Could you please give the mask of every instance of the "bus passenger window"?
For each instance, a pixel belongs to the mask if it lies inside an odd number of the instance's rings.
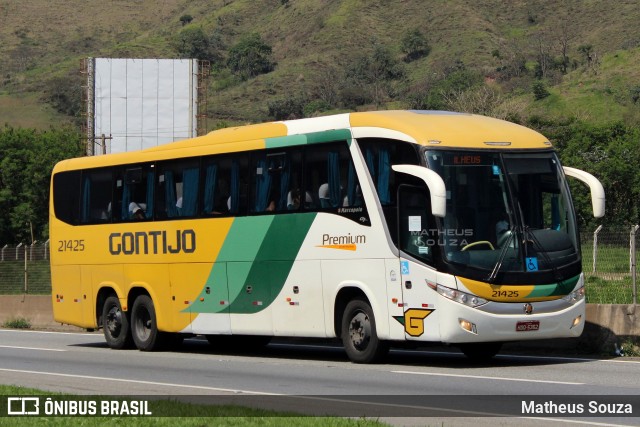
[[[301,155],[299,151],[293,150],[285,152],[281,151],[273,152],[255,152],[252,164],[252,173],[253,193],[251,199],[251,211],[257,213],[286,212],[299,209]]]
[[[198,194],[199,188],[200,172],[197,159],[191,159],[168,162],[158,166],[158,186],[156,194],[157,199],[156,208],[156,218],[194,217],[198,212]]]
[[[153,165],[144,165],[146,166],[130,167],[117,172],[114,183],[115,183],[114,196],[110,206],[111,214],[114,220],[119,221],[128,221],[153,218],[155,169]],[[142,209],[142,212],[138,212],[138,208]]]
[[[111,214],[110,210],[111,202],[112,173],[110,169],[99,169],[95,170],[87,170],[82,173],[80,223],[91,223],[108,222],[111,218]]]

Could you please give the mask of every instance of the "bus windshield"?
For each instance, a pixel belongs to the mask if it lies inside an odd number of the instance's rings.
[[[558,280],[562,275],[562,269],[579,261],[578,240],[574,214],[566,182],[556,155],[552,152],[511,154],[494,152],[426,151],[427,165],[444,179],[447,191],[447,212],[438,229],[438,242],[446,263],[470,267],[465,275],[492,282],[501,273],[529,273],[541,271],[552,271]]]

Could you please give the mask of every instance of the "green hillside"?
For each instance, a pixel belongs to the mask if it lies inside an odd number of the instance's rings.
[[[187,31],[201,31],[209,44],[208,57],[214,61],[208,91],[208,127],[286,117],[298,117],[342,110],[389,108],[441,108],[481,113],[516,120],[534,115],[577,118],[595,122],[625,121],[635,125],[640,121],[640,4],[634,0],[610,2],[591,0],[539,1],[451,0],[175,0],[45,0],[0,0],[0,124],[44,128],[66,121],[79,120],[81,91],[80,59],[87,57],[182,57],[177,39]],[[252,32],[271,50],[272,70],[245,78],[230,69],[228,60],[234,47]],[[405,37],[416,29],[428,46],[412,58],[406,51]]]

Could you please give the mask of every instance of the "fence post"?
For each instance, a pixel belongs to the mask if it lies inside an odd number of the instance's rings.
[[[593,257],[592,272],[594,275],[596,271],[597,253],[597,242],[598,234],[601,230],[603,227],[603,225],[599,225],[593,234]]]
[[[9,244],[4,244],[6,245],[2,248],[1,253],[1,261],[4,262],[5,260],[5,250],[7,249],[8,245]]]
[[[37,240],[34,240],[30,246],[30,261],[32,261],[34,260],[34,256],[33,253],[34,247],[37,242]]]
[[[17,245],[15,251],[15,255],[16,253],[15,258],[17,260],[19,260],[19,248],[24,244],[22,243],[21,243]],[[26,256],[26,251],[25,254]]]
[[[636,275],[637,277],[636,268],[636,234],[639,228],[639,224],[634,226],[632,226],[630,234],[630,264],[632,280],[633,304],[637,306],[637,286]]]
[[[28,294],[28,266],[27,249],[27,245],[24,245],[24,294]]]
[[[48,260],[49,246],[49,244],[50,240],[48,239],[44,244],[44,260]]]

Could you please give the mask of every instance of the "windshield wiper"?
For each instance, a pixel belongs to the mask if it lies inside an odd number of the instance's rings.
[[[515,238],[517,232],[517,228],[514,224],[508,231],[510,234],[504,244],[502,248],[499,256],[493,269],[491,273],[486,280],[489,284],[494,282],[501,267],[512,240]]]

